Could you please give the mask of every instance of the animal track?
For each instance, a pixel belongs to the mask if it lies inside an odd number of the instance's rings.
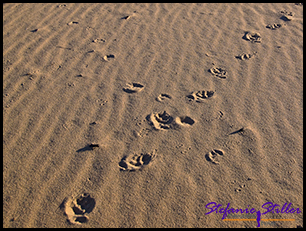
[[[128,83],[125,88],[123,88],[124,91],[128,93],[134,93],[142,91],[144,87],[143,85],[138,83],[134,83],[130,84]]]
[[[160,102],[161,102],[167,99],[171,99],[172,97],[170,95],[166,94],[161,94],[155,99]]]
[[[206,159],[211,162],[215,164],[219,164],[218,160],[219,156],[223,156],[224,155],[224,151],[216,149],[213,150],[205,155]]]
[[[124,156],[119,163],[120,171],[132,171],[141,170],[153,160],[156,156],[156,151],[155,149],[152,153],[148,153],[142,154],[144,153],[138,154],[132,154],[128,156]]]
[[[106,40],[104,39],[95,39],[91,41],[94,43],[102,42],[106,42]]]
[[[110,60],[115,58],[115,55],[111,54],[107,55],[106,54],[103,58],[103,60],[108,61],[106,62],[110,61]]]
[[[158,130],[166,130],[171,128],[172,127],[173,117],[165,111],[158,113],[152,113],[148,116],[148,120],[152,123],[153,127]]]
[[[257,52],[253,52],[252,54],[241,53],[240,55],[236,56],[237,59],[246,60],[247,60],[251,58],[257,54]]]
[[[220,78],[225,78],[223,79],[227,78],[227,71],[225,69],[213,67],[214,68],[209,69],[209,72],[215,76],[219,77]]]
[[[292,12],[288,12],[285,10],[281,10],[283,11],[279,12],[283,14],[281,18],[279,18],[285,21],[292,21],[293,19],[294,14]]]
[[[191,117],[187,116],[183,116],[177,117],[174,119],[170,114],[165,111],[158,113],[151,113],[151,114],[147,116],[147,119],[156,130],[167,130],[171,128],[173,128],[178,125],[181,126],[190,126],[194,124],[196,122]]]
[[[61,4],[57,5],[57,8],[66,7],[68,5],[64,4]]]
[[[72,22],[67,23],[67,25],[79,24],[79,22],[74,21],[70,21]]]
[[[253,43],[261,43],[261,35],[259,33],[253,32],[245,32],[245,34],[243,38],[252,42]]]
[[[72,224],[80,224],[88,222],[88,217],[85,213],[90,213],[94,208],[96,203],[94,198],[91,197],[89,193],[85,193],[83,194],[82,194],[76,198],[69,197],[64,199],[64,200],[61,206],[62,206],[67,217],[69,222]]]
[[[214,91],[203,91],[205,90],[201,91],[193,92],[191,94],[187,96],[190,100],[194,100],[199,103],[204,102],[204,100],[209,98],[213,96],[214,95]]]
[[[286,26],[286,24],[276,23],[278,24],[275,23],[273,24],[269,24],[265,27],[273,30],[274,30],[284,26]]]

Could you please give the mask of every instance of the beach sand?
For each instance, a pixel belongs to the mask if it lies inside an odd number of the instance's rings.
[[[261,227],[303,227],[303,5],[294,3],[190,4],[133,4],[63,3],[7,4],[3,5],[3,227],[257,227],[257,221],[222,221],[223,214],[210,211],[206,206],[212,202],[237,209],[253,208],[264,212],[262,205],[268,202],[282,206],[291,202],[290,208],[299,208],[301,213],[267,213],[261,219],[294,219],[262,222]],[[227,218],[255,218],[254,214],[230,214]]]

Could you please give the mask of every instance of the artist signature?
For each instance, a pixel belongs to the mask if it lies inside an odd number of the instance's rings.
[[[266,214],[269,213],[290,213],[292,214],[297,213],[297,214],[301,213],[300,209],[299,208],[293,209],[295,208],[291,208],[292,203],[287,204],[287,202],[281,207],[280,205],[269,202],[264,203],[261,207],[266,211],[262,212],[253,208],[240,209],[230,208],[230,203],[227,204],[227,207],[223,208],[222,209],[222,204],[218,204],[215,202],[211,202],[206,205],[206,208],[211,210],[208,212],[204,214],[207,215],[214,212],[218,213],[223,214],[222,219],[223,221],[227,216],[227,215],[232,213],[251,214],[256,214],[257,227],[260,227],[261,216]]]

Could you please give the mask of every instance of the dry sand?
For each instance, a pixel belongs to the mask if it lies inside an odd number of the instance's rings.
[[[260,4],[82,4],[66,3],[20,4],[3,4],[3,227],[257,227],[256,221],[224,221],[220,213],[207,214],[206,204],[213,202],[239,209],[252,208],[263,211],[261,207],[266,201],[282,205],[287,202],[303,211],[303,128],[303,5],[294,3]],[[291,221],[262,222],[262,227],[292,227],[303,226],[303,212],[296,214],[278,213],[262,215],[267,219],[295,219]]]

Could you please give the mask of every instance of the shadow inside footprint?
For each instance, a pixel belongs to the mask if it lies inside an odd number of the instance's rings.
[[[284,15],[280,17],[281,20],[286,21],[292,21],[292,19],[293,17],[288,15]]]
[[[87,193],[82,194],[79,198],[78,197],[76,201],[79,206],[80,206],[82,211],[84,212],[82,213],[88,213],[92,212],[92,211],[94,208],[96,203],[94,198],[93,198]]]
[[[152,156],[148,154],[145,154],[142,156],[142,161],[144,166],[145,165],[150,164],[148,163],[152,160]]]
[[[294,13],[293,12],[289,12],[285,10],[282,10],[280,13],[284,14],[279,18],[285,21],[292,21],[293,19]]]
[[[81,216],[83,217],[77,217],[75,220],[75,222],[81,223],[85,223],[88,222],[88,218],[85,216]]]
[[[177,117],[176,121],[178,124],[185,125],[193,125],[195,122],[193,119],[188,116],[184,116],[182,117]]]
[[[126,20],[130,18],[130,16],[128,15],[123,17],[120,19],[125,19]]]
[[[60,206],[61,209],[64,209],[65,214],[67,217],[68,221],[72,224],[80,224],[88,222],[88,218],[86,214],[91,212],[94,208],[96,203],[94,198],[89,195],[91,194],[85,193],[76,198],[74,198],[68,197],[70,198],[65,198],[61,205]]]
[[[128,164],[127,166],[126,160],[127,156],[124,156],[119,163],[120,170],[123,171],[126,169],[128,169]]]
[[[223,155],[223,151],[215,149],[211,152],[217,153],[219,155]]]
[[[106,61],[108,61],[115,58],[115,55],[111,54],[107,55],[106,55],[102,58]]]

